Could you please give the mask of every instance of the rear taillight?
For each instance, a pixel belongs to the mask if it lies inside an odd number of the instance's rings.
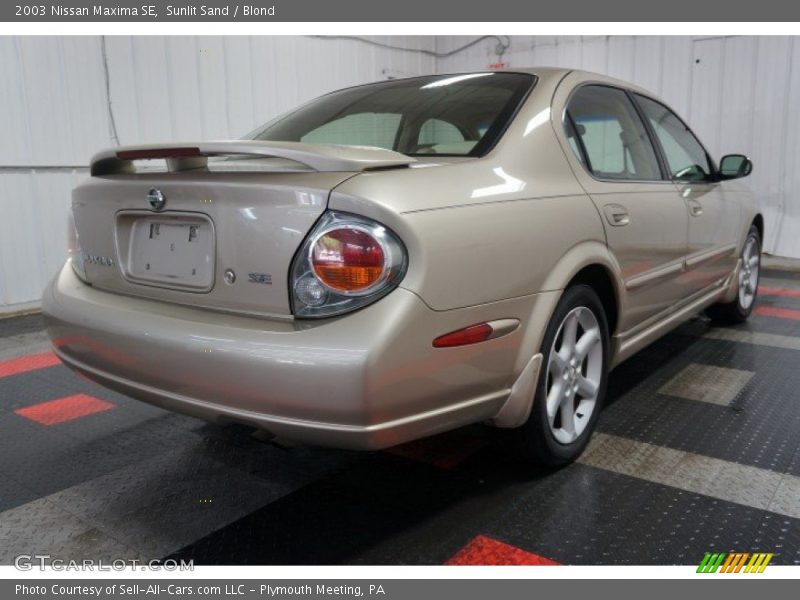
[[[322,283],[332,290],[344,293],[358,293],[368,289],[380,281],[386,272],[386,255],[381,244],[366,228],[351,226],[347,227],[341,226],[318,236],[311,249],[311,264],[313,272]]]
[[[293,311],[296,317],[323,317],[337,315],[360,308],[375,301],[396,287],[406,270],[407,258],[405,247],[395,234],[380,224],[364,217],[330,211],[323,216],[304,242],[293,263],[291,281]]]

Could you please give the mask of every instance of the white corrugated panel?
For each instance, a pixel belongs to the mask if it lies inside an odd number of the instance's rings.
[[[795,37],[792,42],[790,85],[787,96],[787,106],[785,122],[785,131],[786,137],[784,149],[783,163],[785,167],[783,176],[784,210],[778,225],[777,234],[776,254],[787,256],[800,256],[800,112],[798,108],[800,104],[800,40]]]
[[[124,37],[0,37],[0,116],[3,134],[0,140],[0,312],[38,300],[47,281],[65,260],[66,220],[71,189],[86,172],[70,168],[87,164],[92,153],[115,144],[110,119],[112,112],[121,144],[239,137],[278,114],[316,96],[338,88],[386,78],[435,72],[435,59],[430,56],[381,48],[350,40],[323,40],[299,37]],[[397,36],[370,38],[378,42],[419,49],[434,50],[434,38]],[[108,61],[108,83],[103,64],[103,43]],[[110,107],[105,85],[110,89]]]
[[[45,283],[64,261],[67,238],[67,214],[70,191],[85,173],[73,170],[57,171],[21,170],[0,173],[0,246],[0,306],[18,305],[38,300]]]
[[[302,102],[333,89],[389,77],[474,70],[498,62],[495,40],[489,39],[451,57],[436,59],[422,54],[383,49],[352,40],[323,40],[304,37],[107,37],[106,44],[111,104],[107,102],[102,40],[98,37],[36,37],[0,37],[0,117],[3,128],[0,146],[0,308],[37,300],[47,279],[64,258],[65,218],[71,188],[80,176],[70,167],[84,165],[95,150],[114,144],[109,114],[113,112],[120,143],[236,137]],[[792,37],[737,37],[702,39],[683,36],[515,36],[502,60],[512,67],[547,65],[581,68],[605,73],[637,83],[660,95],[693,125],[715,156],[728,152],[745,152],[753,158],[756,168],[749,182],[761,201],[767,220],[766,248],[778,254],[800,257],[800,110],[800,44]],[[372,41],[413,48],[447,52],[475,39],[463,36],[417,37],[371,37]]]
[[[768,249],[784,253],[797,243],[791,237],[797,238],[799,231],[781,227],[787,212],[792,212],[787,206],[788,199],[793,198],[797,202],[798,189],[790,190],[785,187],[787,171],[795,171],[799,165],[790,163],[786,152],[791,136],[797,133],[788,131],[787,118],[791,112],[797,113],[800,102],[800,97],[789,98],[789,93],[792,88],[791,76],[793,39],[783,37],[759,37],[757,58],[753,124],[755,128],[752,150],[745,149],[753,158],[754,166],[752,186],[765,208],[767,227],[771,225],[772,235],[767,235]]]
[[[111,96],[120,142],[124,144],[158,141],[239,137],[273,117],[319,95],[338,88],[383,79],[388,75],[401,76],[431,73],[435,67],[433,58],[405,52],[388,50],[349,40],[325,40],[297,37],[109,37],[106,41],[111,84]],[[433,49],[433,38],[374,38],[382,42],[407,47]]]
[[[40,165],[49,166],[85,164],[98,144],[107,143],[107,125],[99,38],[79,37],[0,37],[0,75],[4,84],[0,87],[0,118],[3,124],[3,134],[0,138],[0,166],[21,166]]]

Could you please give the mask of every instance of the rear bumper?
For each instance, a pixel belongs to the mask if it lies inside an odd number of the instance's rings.
[[[414,294],[401,288],[368,308],[340,318],[323,321],[280,321],[229,315],[107,293],[82,283],[67,264],[44,292],[43,309],[54,350],[64,362],[106,386],[155,405],[218,422],[238,422],[258,427],[280,436],[316,444],[365,449],[383,448],[473,422],[491,419],[500,412],[527,360],[519,354],[526,338],[523,327],[507,336],[476,345],[444,349],[432,349],[431,342],[435,336],[481,321],[512,317],[529,318],[536,296],[445,312],[432,311]]]

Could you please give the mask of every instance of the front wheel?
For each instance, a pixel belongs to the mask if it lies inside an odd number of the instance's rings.
[[[567,289],[558,304],[545,333],[542,347],[543,361],[530,418],[520,429],[524,453],[536,462],[551,466],[559,466],[574,461],[587,445],[605,397],[609,354],[609,336],[606,315],[599,297],[590,286],[577,285]]]
[[[760,274],[761,242],[758,228],[754,224],[749,231],[741,253],[741,266],[738,276],[738,291],[737,298],[729,303],[712,305],[705,312],[713,321],[726,324],[742,323],[748,318],[753,309],[757,295]]]

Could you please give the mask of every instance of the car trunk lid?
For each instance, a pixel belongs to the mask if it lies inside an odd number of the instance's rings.
[[[208,143],[127,147],[104,151],[92,158],[91,177],[73,192],[73,211],[89,283],[103,290],[158,300],[232,312],[291,318],[287,275],[295,252],[327,205],[330,190],[355,174],[370,169],[403,168],[414,159],[382,149],[268,142],[214,142]]]

